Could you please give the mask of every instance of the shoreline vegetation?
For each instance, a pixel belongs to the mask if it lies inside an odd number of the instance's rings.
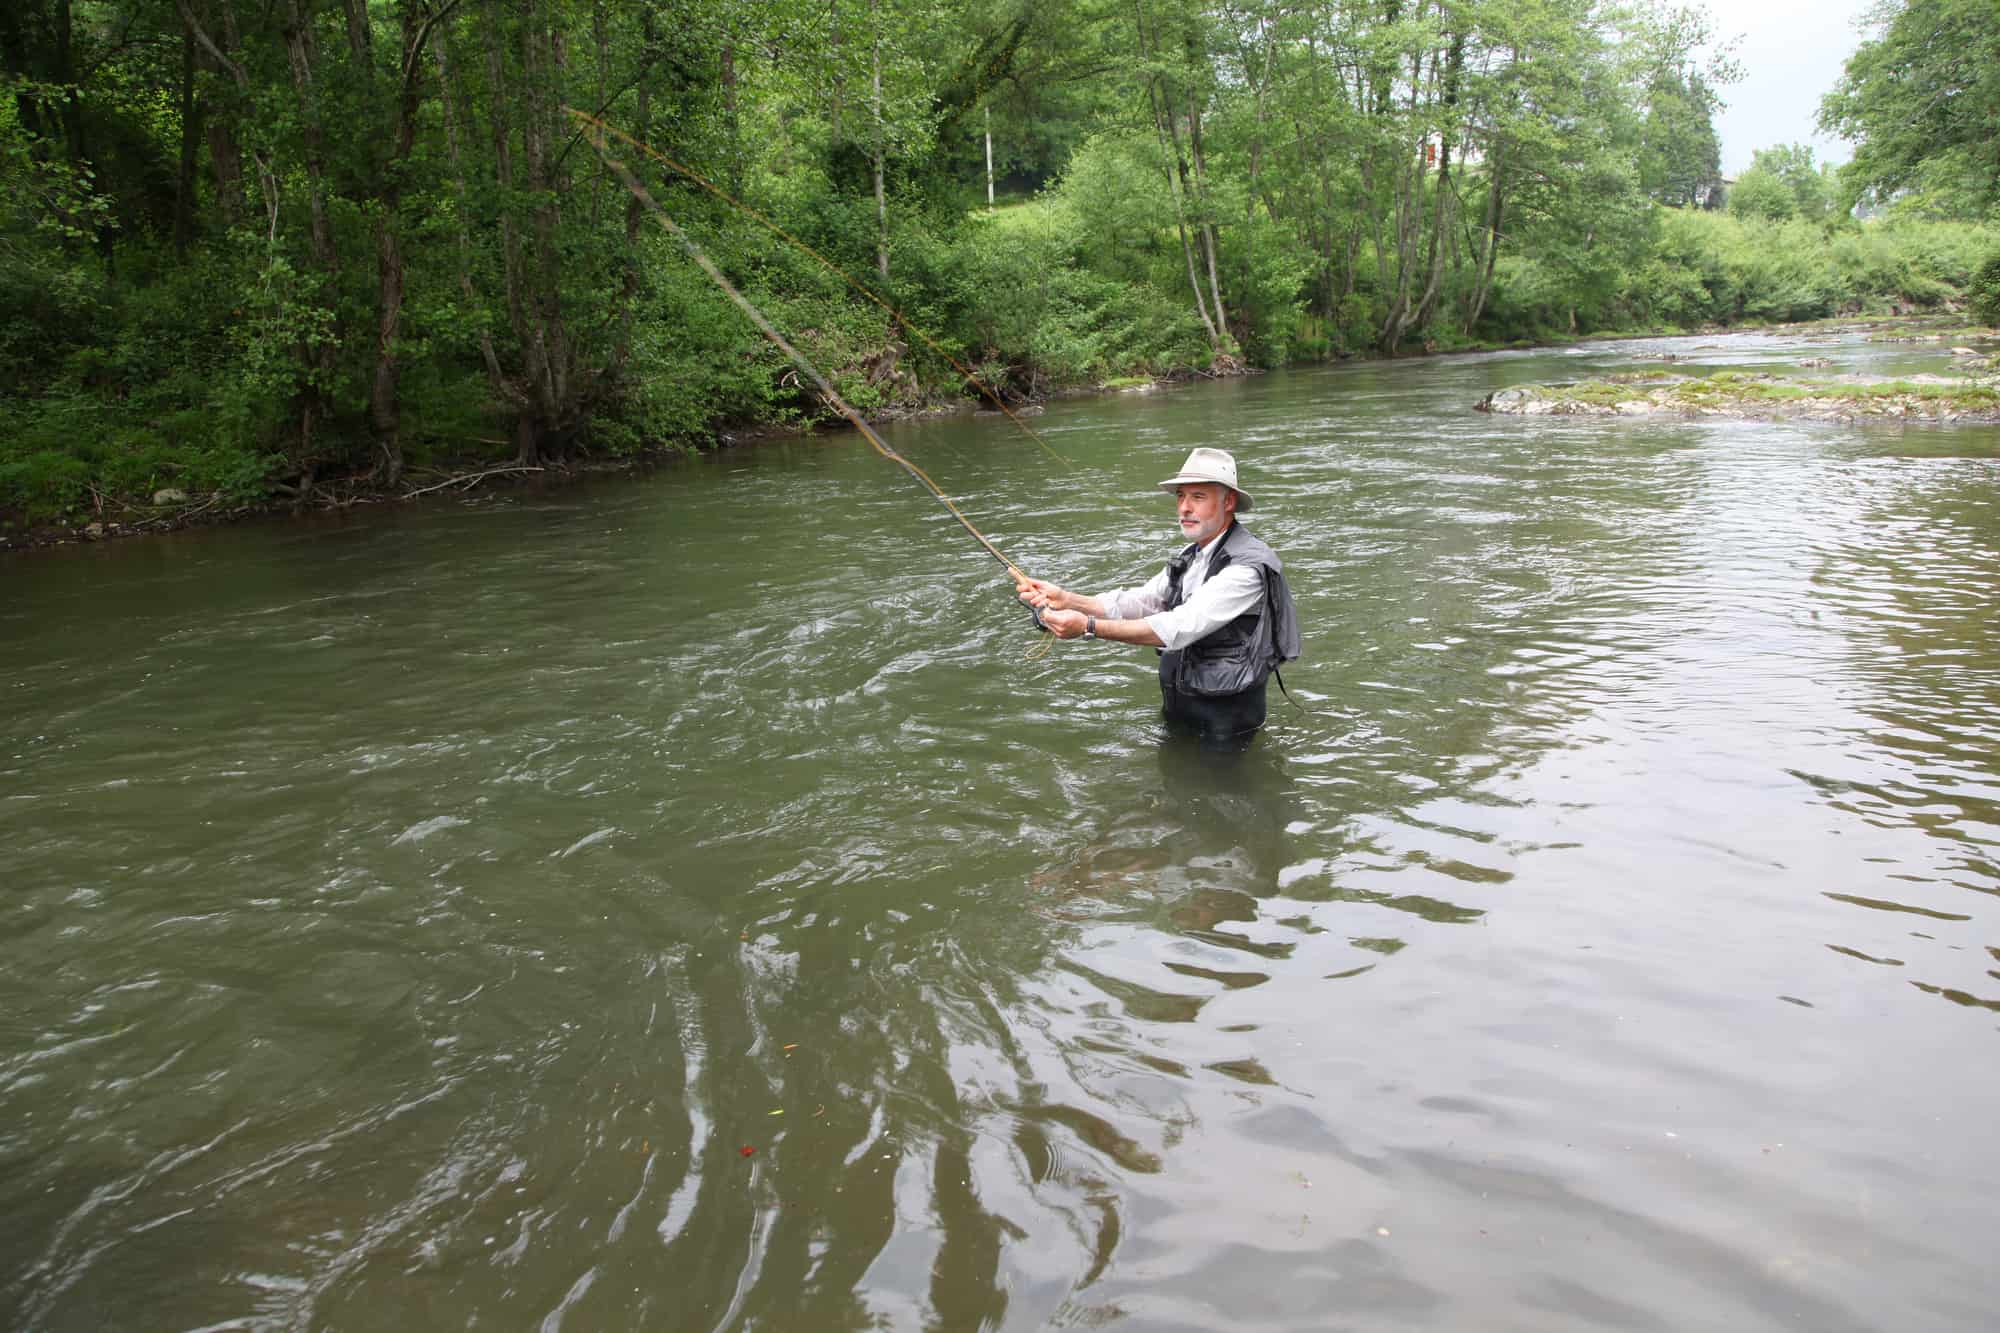
[[[548,458],[535,465],[494,465],[489,456],[473,453],[436,455],[429,466],[405,469],[393,488],[374,473],[304,479],[298,484],[266,482],[266,496],[246,499],[221,489],[193,494],[179,487],[162,487],[146,497],[87,486],[88,503],[66,517],[38,522],[0,505],[0,553],[66,545],[95,543],[250,520],[334,513],[359,507],[404,503],[430,496],[465,495],[487,486],[556,484],[638,471],[697,453],[752,446],[766,441],[845,435],[853,428],[829,409],[817,415],[781,421],[741,422],[715,428],[705,446],[693,449],[680,440],[640,446],[607,455]],[[1065,386],[1007,402],[1007,412],[1026,419],[1040,414],[1050,401],[1095,395],[1154,392],[1192,383],[1265,373],[1237,364],[1221,370],[1172,369],[1157,375],[1119,375],[1099,383]],[[863,415],[877,423],[973,415],[993,418],[1006,415],[988,399],[940,398],[895,404]]]
[[[315,478],[301,484],[267,483],[268,494],[260,498],[233,497],[226,489],[193,494],[179,487],[163,487],[148,495],[131,495],[87,485],[88,504],[64,518],[36,521],[0,505],[0,553],[66,545],[95,543],[250,520],[323,514],[507,486],[562,484],[587,478],[639,471],[698,452],[753,446],[764,441],[845,435],[853,428],[832,412],[780,422],[741,422],[717,427],[704,448],[694,449],[678,441],[638,447],[611,455],[548,459],[536,465],[496,465],[479,453],[438,455],[428,466],[407,469],[393,488],[371,473]],[[1026,419],[1040,414],[1048,402],[1091,395],[1156,392],[1180,385],[1264,373],[1255,368],[1235,365],[1223,370],[1176,369],[1157,375],[1112,376],[1099,383],[1067,386],[1007,402],[1007,411]],[[968,415],[1002,417],[990,399],[940,399],[892,405],[864,415],[876,423]]]
[[[1595,341],[1609,342],[1753,332],[1776,335],[1868,329],[1871,342],[1954,344],[1947,361],[1963,374],[1893,377],[1681,370],[1650,367],[1562,384],[1510,386],[1478,402],[1474,410],[1501,415],[1687,416],[1868,422],[2000,422],[2000,330],[1969,327],[1949,316],[1882,316],[1728,328],[1633,331],[1429,350],[1426,354],[1476,355]],[[165,486],[149,496],[118,495],[91,487],[89,511],[64,521],[0,525],[0,553],[62,545],[92,543],[241,521],[328,513],[506,486],[555,484],[640,470],[688,455],[689,449],[672,443],[606,457],[495,465],[475,454],[437,459],[433,465],[407,471],[393,490],[369,475],[319,478],[306,491],[279,485],[265,498],[233,501],[223,489],[200,494]],[[1008,404],[1009,410],[1026,418],[1040,413],[1048,401],[1089,395],[1152,392],[1193,383],[1263,373],[1237,364],[1226,369],[1108,377],[1099,383],[1055,388]],[[715,431],[711,449],[746,447],[769,440],[843,434],[851,429],[836,416],[782,423],[742,423]],[[887,421],[962,415],[1001,416],[989,401],[957,398],[894,406],[872,416]],[[1799,364],[1808,371],[1828,365],[1823,357],[1805,357]]]
[[[1857,149],[1837,170],[1799,144],[1768,147],[1725,182],[1714,118],[1741,72],[1705,10],[1668,0],[1418,0],[1413,4],[872,0],[457,4],[410,0],[189,0],[166,6],[23,0],[0,48],[0,544],[143,532],[258,513],[343,507],[592,472],[827,422],[813,384],[724,293],[732,288],[859,412],[876,420],[965,406],[973,381],[1014,406],[1079,391],[1321,363],[1864,316],[1952,314],[2000,322],[2000,170],[1990,149],[2000,90],[2000,9],[1985,0],[1885,0],[1819,117]]]

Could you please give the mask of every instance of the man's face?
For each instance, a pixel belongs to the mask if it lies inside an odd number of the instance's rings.
[[[1204,545],[1226,528],[1236,504],[1236,492],[1226,487],[1212,484],[1180,485],[1176,490],[1179,523],[1186,539]]]

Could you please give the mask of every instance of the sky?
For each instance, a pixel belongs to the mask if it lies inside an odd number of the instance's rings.
[[[1754,151],[1796,141],[1813,147],[1818,162],[1845,162],[1852,154],[1847,142],[1817,134],[1815,124],[1820,99],[1838,79],[1845,61],[1864,38],[1855,21],[1871,4],[1871,0],[1707,0],[1718,38],[1741,37],[1735,52],[1745,77],[1721,91],[1728,105],[1716,118],[1724,174],[1734,176],[1750,165]]]

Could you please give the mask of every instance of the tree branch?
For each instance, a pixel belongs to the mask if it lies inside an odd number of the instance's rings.
[[[219,66],[229,72],[241,90],[247,94],[250,90],[248,76],[242,67],[225,55],[204,29],[194,14],[188,0],[175,0],[175,7],[194,38]]]

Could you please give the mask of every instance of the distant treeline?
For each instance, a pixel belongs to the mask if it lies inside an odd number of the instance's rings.
[[[1994,123],[2000,18],[1986,0],[1909,0],[1892,6],[1825,108],[1826,123],[1861,143],[1852,169],[1830,175],[1802,149],[1773,149],[1727,195],[1711,120],[1734,71],[1699,11],[1591,0],[701,0],[669,6],[637,0],[18,0],[0,8],[0,384],[0,509],[15,522],[66,518],[166,492],[160,506],[411,487],[426,469],[708,443],[719,423],[803,423],[822,409],[611,174],[570,108],[596,113],[736,196],[883,296],[996,392],[1018,397],[1107,378],[1631,329],[1935,307],[1966,295],[1993,250]],[[812,259],[664,163],[625,147],[620,157],[756,302],[866,410],[896,410],[967,392],[949,363]],[[1934,107],[1897,102],[1913,67],[1960,90]],[[1949,62],[1923,34],[1949,36]]]

